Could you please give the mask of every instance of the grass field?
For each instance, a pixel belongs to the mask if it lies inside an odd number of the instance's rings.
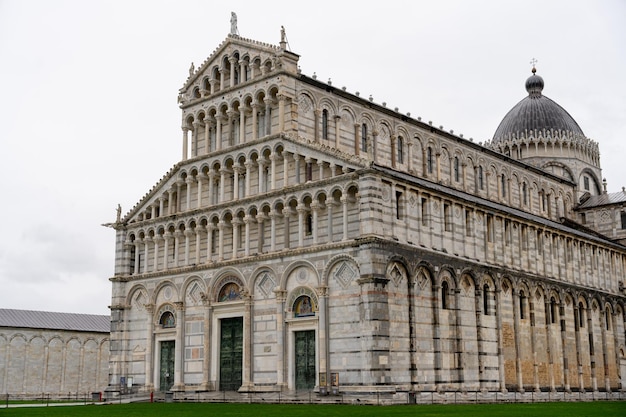
[[[626,402],[574,402],[554,403],[517,404],[425,405],[375,406],[341,405],[311,405],[208,403],[147,403],[40,407],[18,408],[0,408],[0,416],[91,417],[184,417],[211,416],[228,417],[243,416],[266,417],[274,416],[289,417],[325,417],[342,416],[377,417],[384,416],[401,417],[405,416],[436,417],[452,416],[475,417],[589,417],[626,417]]]

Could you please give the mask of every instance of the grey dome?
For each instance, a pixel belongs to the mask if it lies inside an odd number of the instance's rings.
[[[511,136],[525,136],[532,131],[544,129],[571,132],[575,135],[579,135],[584,136],[583,131],[569,113],[558,104],[542,94],[544,83],[543,79],[539,76],[535,74],[535,70],[533,67],[533,74],[526,81],[526,89],[529,95],[514,106],[505,116],[498,127],[494,135],[492,143],[507,139]]]

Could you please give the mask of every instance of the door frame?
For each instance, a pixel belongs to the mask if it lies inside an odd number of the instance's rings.
[[[162,342],[174,342],[174,371],[176,368],[176,339],[174,335],[160,335],[155,337],[153,359],[154,357],[153,372],[154,390],[158,393],[161,389],[160,371],[161,357],[161,346]],[[172,377],[175,378],[175,373]]]
[[[217,386],[218,390],[222,391],[222,383],[221,379],[222,373],[221,364],[222,366],[222,360],[221,349],[223,345],[223,335],[224,337],[222,326],[225,320],[230,320],[237,319],[237,323],[241,322],[241,361],[240,365],[241,373],[239,377],[241,381],[241,386],[243,386],[244,369],[243,368],[245,362],[243,355],[244,332],[243,323],[243,317],[239,316],[233,317],[225,317],[220,320],[220,336],[217,342],[220,354],[218,363],[219,369],[219,373],[220,377]]]
[[[211,316],[210,353],[209,376],[210,381],[214,381],[214,385],[216,388],[220,386],[220,351],[221,319],[242,317],[243,321],[243,338],[242,361],[242,384],[246,383],[246,374],[250,375],[251,370],[246,369],[246,360],[250,347],[249,348],[250,341],[246,339],[247,332],[245,327],[251,325],[246,319],[244,301],[234,301],[236,302],[217,303],[213,305],[213,311]]]
[[[287,379],[288,389],[295,390],[296,384],[296,376],[295,337],[295,333],[301,331],[309,331],[311,330],[315,332],[315,382],[314,389],[317,389],[319,385],[319,355],[320,351],[319,346],[319,336],[318,321],[317,317],[307,318],[289,319],[287,322],[287,350],[288,366]]]

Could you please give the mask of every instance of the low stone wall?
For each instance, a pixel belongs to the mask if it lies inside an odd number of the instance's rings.
[[[597,391],[593,392],[506,392],[447,392],[443,393],[433,392],[418,392],[414,393],[400,392],[393,394],[361,393],[349,393],[341,392],[337,395],[320,395],[314,391],[298,391],[263,393],[240,393],[232,391],[224,391],[198,392],[189,391],[185,392],[160,393],[154,393],[153,401],[199,402],[295,403],[355,404],[372,405],[418,404],[436,404],[501,403],[572,402],[611,401],[626,401],[626,391],[606,392]]]

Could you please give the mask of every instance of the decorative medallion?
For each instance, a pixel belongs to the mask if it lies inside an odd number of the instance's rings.
[[[344,289],[348,287],[354,278],[356,277],[357,273],[348,262],[344,261],[336,268],[334,273],[334,277],[340,284]]]
[[[263,294],[264,298],[268,298],[271,294],[276,285],[270,274],[266,272],[262,276],[259,280],[257,286],[261,294]]]
[[[145,307],[144,307],[147,302],[147,298],[144,293],[143,291],[138,291],[135,296],[133,300],[133,308],[135,308],[138,310],[144,310]]]
[[[418,282],[418,286],[421,291],[423,291],[427,286],[429,282],[429,280],[427,276],[423,273],[420,273],[419,275]]]
[[[309,112],[312,106],[312,102],[311,101],[306,95],[302,94],[299,98],[298,103],[298,110],[299,108],[301,114],[305,114]]]
[[[609,210],[602,210],[600,214],[600,221],[602,222],[606,222],[610,221],[610,213],[607,211]]]
[[[187,304],[192,305],[197,305],[201,302],[202,298],[202,291],[200,287],[197,282],[195,282],[188,291],[187,296],[187,301],[186,299]]]
[[[404,275],[403,271],[401,269],[398,265],[399,264],[393,264],[393,265],[389,273],[389,276],[392,282],[394,282],[394,283],[396,287],[400,286],[401,282],[403,281]]]
[[[308,278],[308,276],[306,268],[300,268],[296,275],[298,283],[302,284],[307,282]]]
[[[166,300],[170,300],[172,297],[172,289],[170,286],[166,286],[163,291],[163,295]]]

